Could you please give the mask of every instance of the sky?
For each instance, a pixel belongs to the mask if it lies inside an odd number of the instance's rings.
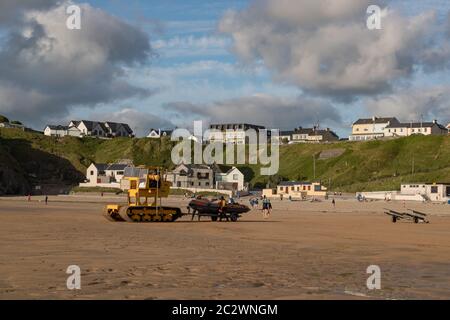
[[[352,123],[360,117],[393,116],[404,122],[436,119],[445,125],[450,121],[450,2],[441,0],[416,1],[402,0],[383,1],[355,0],[213,0],[209,1],[99,0],[84,1],[34,0],[24,1],[2,0],[0,4],[0,113],[41,131],[48,124],[66,124],[72,119],[127,122],[142,137],[152,128],[191,127],[194,120],[203,120],[206,125],[211,122],[246,122],[284,130],[316,125],[332,128],[343,138],[349,135]],[[366,8],[373,3],[381,6],[381,30],[368,30]],[[81,30],[68,30],[66,8],[74,4],[81,8]]]

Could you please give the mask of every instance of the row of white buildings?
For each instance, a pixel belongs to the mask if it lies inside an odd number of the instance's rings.
[[[440,124],[435,120],[428,122],[417,122],[401,123],[396,117],[372,117],[374,118],[358,119],[352,126],[352,134],[349,138],[350,141],[362,141],[386,138],[405,137],[413,135],[447,135],[450,131],[450,124],[446,127]]]
[[[352,124],[352,133],[349,138],[350,141],[362,141],[386,138],[404,137],[414,135],[447,135],[450,131],[450,124],[446,127],[440,124],[435,120],[428,122],[415,122],[401,123],[396,117],[373,117],[359,119]],[[125,123],[117,123],[109,121],[103,122],[81,120],[79,121],[71,121],[67,126],[55,125],[57,126],[49,125],[43,130],[45,135],[59,137],[66,136],[85,137],[83,136],[106,137],[133,137],[134,134],[129,125]],[[249,138],[247,134],[247,130],[254,130],[257,136],[264,135],[270,140],[272,131],[263,126],[245,123],[229,123],[227,124],[210,124],[208,134],[204,137],[191,137],[192,140],[205,143],[213,141],[229,144],[245,144],[249,142]],[[310,128],[304,128],[300,127],[290,131],[284,131],[278,130],[278,135],[276,138],[280,144],[305,143],[313,143],[334,142],[340,140],[337,134],[329,128],[322,129],[317,126]],[[173,130],[155,129],[151,129],[147,137],[156,138],[171,137]]]
[[[44,134],[48,136],[61,137],[66,136],[83,137],[87,136],[96,137],[133,137],[134,133],[128,124],[124,123],[118,123],[109,121],[103,122],[84,120],[74,121],[73,119],[67,126],[57,125],[47,125],[44,130]]]
[[[243,173],[236,167],[217,165],[203,165],[191,164],[193,165],[180,164],[173,170],[166,174],[167,181],[171,182],[173,188],[192,190],[207,190],[214,189],[219,190],[240,191],[248,189],[244,179]],[[86,177],[86,181],[80,184],[81,187],[106,187],[126,189],[126,185],[122,183],[123,178],[135,175],[134,165],[129,162],[120,162],[115,164],[93,163],[87,168]]]

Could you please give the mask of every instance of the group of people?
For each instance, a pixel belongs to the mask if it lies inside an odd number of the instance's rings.
[[[49,199],[47,195],[45,195],[44,201],[47,206],[48,202]],[[30,202],[31,200],[31,198],[32,196],[30,192],[27,196],[27,201]]]
[[[261,199],[262,201],[262,212],[263,216],[265,219],[269,217],[271,213],[272,207],[271,200],[264,195]],[[251,198],[249,201],[252,208],[258,208],[259,203],[259,199],[257,198]]]

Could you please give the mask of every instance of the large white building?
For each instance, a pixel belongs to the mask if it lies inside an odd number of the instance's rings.
[[[352,134],[349,138],[350,141],[363,141],[370,140],[379,139],[384,137],[384,130],[387,126],[392,125],[397,125],[401,123],[394,117],[384,118],[374,117],[369,119],[359,119],[353,123],[352,128]]]
[[[416,184],[401,184],[401,195],[421,195],[427,200],[438,202],[446,202],[450,200],[450,183],[441,183],[427,184],[421,183],[423,184],[414,183]]]
[[[207,136],[207,141],[211,142],[213,141],[222,143],[233,144],[245,144],[249,142],[249,140],[246,134],[246,130],[254,130],[258,136],[261,131],[269,137],[270,131],[263,126],[256,125],[243,123],[235,123],[233,124],[211,124]]]

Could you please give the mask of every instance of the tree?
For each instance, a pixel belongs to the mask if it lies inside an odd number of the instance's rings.
[[[10,124],[23,125],[20,121],[15,120],[10,122],[12,123]]]

